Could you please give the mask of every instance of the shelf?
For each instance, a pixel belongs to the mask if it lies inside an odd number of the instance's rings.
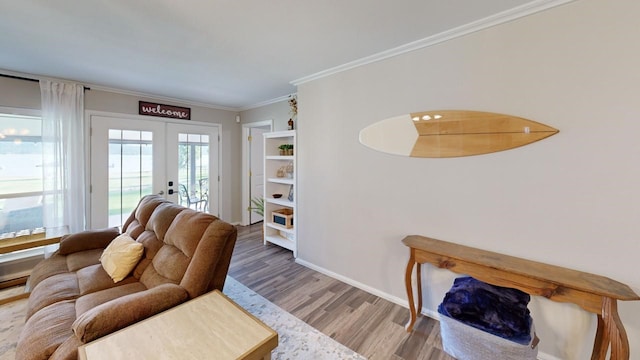
[[[295,179],[291,178],[268,178],[267,181],[273,183],[285,184],[289,185],[293,185],[295,181]]]
[[[295,234],[295,227],[293,228],[285,228],[285,227],[275,223],[271,222],[268,222],[266,223],[267,227],[268,227],[281,231],[292,234]]]
[[[295,208],[295,203],[291,201],[290,201],[286,198],[281,198],[277,199],[271,198],[266,198],[265,200],[266,202],[282,206],[284,206],[288,207]]]
[[[269,242],[287,249],[290,250],[295,251],[295,242],[291,240],[285,238],[279,235],[265,235],[265,241]]]
[[[294,157],[295,156],[287,156],[273,155],[269,155],[265,157],[268,160],[286,160],[293,161]]]
[[[267,133],[264,134],[265,139],[278,138],[290,137],[294,137],[295,135],[295,130],[286,130],[288,131],[283,131]]]
[[[272,212],[283,209],[293,210],[292,216],[286,216],[289,226],[297,222],[295,218],[297,211],[296,197],[297,183],[296,177],[297,163],[297,150],[291,155],[280,155],[279,146],[286,144],[292,144],[295,150],[297,145],[296,140],[296,130],[264,133],[264,174],[263,183],[264,212],[265,216],[263,225],[264,235],[264,244],[271,243],[293,251],[293,256],[297,258],[297,230],[295,226],[288,228],[273,221]],[[293,177],[277,177],[280,169],[284,170],[292,164],[293,173],[285,174]],[[288,195],[293,190],[294,201],[288,201]],[[272,194],[282,194],[281,198],[274,198]]]

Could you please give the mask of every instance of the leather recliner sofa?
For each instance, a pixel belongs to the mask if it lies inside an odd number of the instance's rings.
[[[143,197],[121,229],[145,248],[142,257],[132,271],[122,281],[114,282],[101,263],[102,252],[120,233],[118,229],[92,230],[66,236],[61,239],[59,250],[36,266],[27,282],[31,292],[28,302],[26,322],[17,345],[15,360],[53,359],[76,359],[79,346],[130,325],[215,289],[223,289],[237,235],[237,229],[214,216],[176,205],[154,195]]]

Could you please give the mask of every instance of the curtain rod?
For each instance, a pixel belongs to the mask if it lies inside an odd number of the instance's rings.
[[[11,75],[5,74],[1,74],[0,72],[0,77],[4,77],[9,78],[21,80],[33,82],[38,82],[41,80],[37,79],[24,77]],[[83,86],[84,90],[91,90],[91,88],[86,86]]]

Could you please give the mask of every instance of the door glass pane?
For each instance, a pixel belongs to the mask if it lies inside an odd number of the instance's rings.
[[[148,131],[109,129],[109,196],[108,200],[109,214],[109,226],[121,226],[135,208],[142,196],[152,194],[152,173],[153,169],[152,144],[153,133]]]
[[[184,206],[201,211],[208,212],[209,196],[209,135],[181,133],[177,135],[179,140],[178,145],[179,172],[178,177],[179,199],[179,203]]]

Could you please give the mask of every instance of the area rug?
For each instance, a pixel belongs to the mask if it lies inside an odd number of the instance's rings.
[[[366,360],[366,358],[334,340],[264,298],[230,277],[227,277],[223,292],[235,302],[279,333],[279,345],[272,353],[272,359],[289,360]]]
[[[279,345],[272,353],[272,359],[277,360],[366,360],[366,358],[351,350],[292,315],[230,277],[227,278],[223,292],[230,298],[276,331],[279,337]],[[27,300],[25,299],[0,306],[0,360],[14,360],[16,343],[24,324],[24,315],[26,311]]]
[[[18,338],[24,325],[27,303],[28,299],[22,299],[0,306],[0,360],[15,360],[15,349]]]

